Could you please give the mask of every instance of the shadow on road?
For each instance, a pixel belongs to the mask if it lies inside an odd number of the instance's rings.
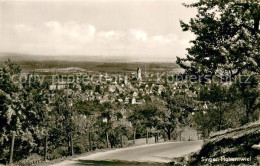
[[[99,166],[108,165],[125,166],[125,165],[130,166],[137,166],[135,165],[142,166],[148,166],[146,165],[153,166],[169,166],[174,164],[166,163],[160,163],[152,162],[154,163],[144,162],[135,162],[123,161],[115,160],[111,161],[103,160],[99,161],[95,160],[78,160],[78,163],[74,165],[76,166],[89,165],[101,165]]]

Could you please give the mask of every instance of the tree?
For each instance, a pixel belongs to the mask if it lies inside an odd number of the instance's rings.
[[[133,130],[134,136],[133,136],[134,142],[135,144],[136,132],[140,132],[142,128],[142,123],[141,125],[142,119],[141,115],[137,108],[136,107],[133,111],[129,111],[128,113],[127,120],[131,123]]]
[[[9,60],[3,64],[0,69],[0,127],[0,161],[6,161],[9,152],[11,141],[10,137],[12,132],[15,132],[16,134],[22,136],[15,140],[16,141],[15,151],[21,148],[21,144],[24,144],[24,153],[18,156],[16,152],[14,160],[21,158],[29,152],[30,147],[30,143],[31,135],[28,134],[24,127],[26,127],[23,122],[26,120],[26,116],[23,96],[26,92],[22,88],[19,81],[21,77],[20,78],[21,72],[21,68],[17,64],[13,63]]]
[[[146,134],[146,138],[148,136],[148,132],[154,132],[158,130],[159,129],[160,115],[160,111],[162,108],[161,104],[147,103],[147,104],[140,106],[136,106],[132,112],[130,112],[130,114],[128,117],[128,121],[130,121],[134,130],[134,132],[138,132],[138,134]]]
[[[28,75],[27,80],[22,84],[24,91],[24,96],[23,94],[24,102],[23,104],[25,108],[24,114],[25,112],[26,117],[23,122],[24,127],[24,131],[25,129],[27,135],[32,135],[32,141],[34,146],[32,148],[36,153],[41,154],[43,153],[42,148],[43,147],[45,147],[44,153],[44,157],[46,161],[47,153],[47,144],[49,135],[49,131],[51,127],[51,118],[50,113],[51,111],[49,103],[50,101],[49,99],[50,95],[48,89],[48,84],[46,83],[42,83],[37,76],[33,73],[33,74]]]
[[[223,76],[232,78],[246,71],[259,73],[260,55],[260,51],[259,47],[260,41],[259,27],[260,13],[260,0],[251,0],[243,1],[237,0],[233,1],[227,0],[212,0],[208,1],[204,0],[200,0],[199,2],[184,6],[189,7],[196,7],[198,12],[195,18],[190,19],[189,23],[180,22],[183,31],[190,31],[195,34],[196,38],[190,42],[193,44],[188,50],[188,54],[186,58],[177,58],[177,63],[186,70],[186,74],[193,75],[199,75],[205,80],[206,75],[219,77],[220,78]]]
[[[231,88],[233,93],[233,98],[238,101],[244,106],[245,112],[246,114],[244,118],[243,116],[242,124],[248,123],[248,122],[252,121],[252,114],[258,109],[260,109],[260,103],[259,101],[260,93],[258,89],[258,81],[256,77],[254,76],[241,76],[241,78],[234,83]]]
[[[230,99],[229,92],[229,88],[221,85],[215,84],[211,84],[208,86],[204,86],[200,92],[199,96],[199,100],[208,103],[208,110],[205,110],[208,115],[213,126],[209,126],[211,129],[214,125],[215,126],[217,127],[217,131],[220,131],[225,121],[224,117],[225,112],[226,112],[231,109]]]
[[[162,109],[162,111],[160,115],[161,118],[160,127],[162,129],[166,132],[168,139],[171,140],[171,135],[172,133],[178,126],[181,127],[186,125],[189,124],[189,119],[188,117],[191,112],[193,112],[193,109],[194,105],[192,101],[192,98],[190,98],[184,93],[186,92],[178,92],[172,93],[174,92],[167,92],[170,94],[165,94],[166,105],[166,109]],[[168,95],[171,94],[173,95]]]
[[[15,145],[15,154],[14,160],[20,159],[27,155],[33,151],[39,152],[40,141],[46,134],[47,127],[48,123],[48,112],[47,107],[48,101],[46,97],[47,93],[43,90],[46,88],[45,85],[40,85],[39,79],[38,81],[36,77],[29,76],[29,74],[25,79],[25,76],[22,84],[21,79],[21,71],[20,67],[16,64],[8,60],[3,66],[0,70],[0,86],[1,84],[0,95],[1,98],[0,103],[0,125],[1,123],[0,132],[0,142],[1,146],[0,150],[1,158],[2,159],[6,157],[5,149],[9,151],[10,136],[12,132],[16,132]]]

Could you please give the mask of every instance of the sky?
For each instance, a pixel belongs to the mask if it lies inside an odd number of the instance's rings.
[[[181,4],[194,2],[191,0],[110,0],[44,0],[1,0],[0,7],[1,12],[0,19],[0,52],[7,52],[37,55],[51,55],[62,56],[66,55],[103,56],[127,56],[133,58],[152,58],[173,59],[177,56],[184,57],[186,53],[186,48],[190,47],[189,41],[195,37],[189,32],[182,32],[179,21],[183,20],[187,22],[196,15],[196,10],[191,8],[186,8]]]

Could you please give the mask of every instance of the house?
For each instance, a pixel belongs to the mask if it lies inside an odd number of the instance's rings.
[[[49,90],[57,90],[55,89],[61,90],[66,88],[66,84],[57,84],[55,85],[53,84],[49,86]]]
[[[137,98],[133,97],[131,103],[132,104],[136,104],[136,99]]]
[[[115,93],[116,87],[115,85],[111,85],[108,87],[108,91],[113,93],[114,91]]]
[[[125,99],[125,104],[128,104],[129,102],[129,98],[127,96]]]
[[[135,91],[133,94],[133,97],[137,97],[138,95],[139,94]]]
[[[121,99],[116,99],[119,101],[117,102],[123,103],[123,99],[119,98]]]

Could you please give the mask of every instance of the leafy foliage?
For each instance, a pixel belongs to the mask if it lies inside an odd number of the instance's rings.
[[[196,7],[198,12],[195,18],[192,18],[188,24],[181,21],[181,26],[184,31],[190,31],[196,35],[196,39],[191,41],[193,45],[188,49],[188,54],[186,58],[178,58],[177,63],[186,70],[186,74],[192,74],[204,76],[206,75],[219,77],[226,76],[233,78],[244,71],[250,71],[259,73],[259,66],[260,62],[259,60],[260,54],[259,50],[260,38],[259,32],[260,8],[260,0],[250,0],[242,2],[238,1],[213,0],[209,1],[200,0],[199,2],[184,6],[189,7]]]

